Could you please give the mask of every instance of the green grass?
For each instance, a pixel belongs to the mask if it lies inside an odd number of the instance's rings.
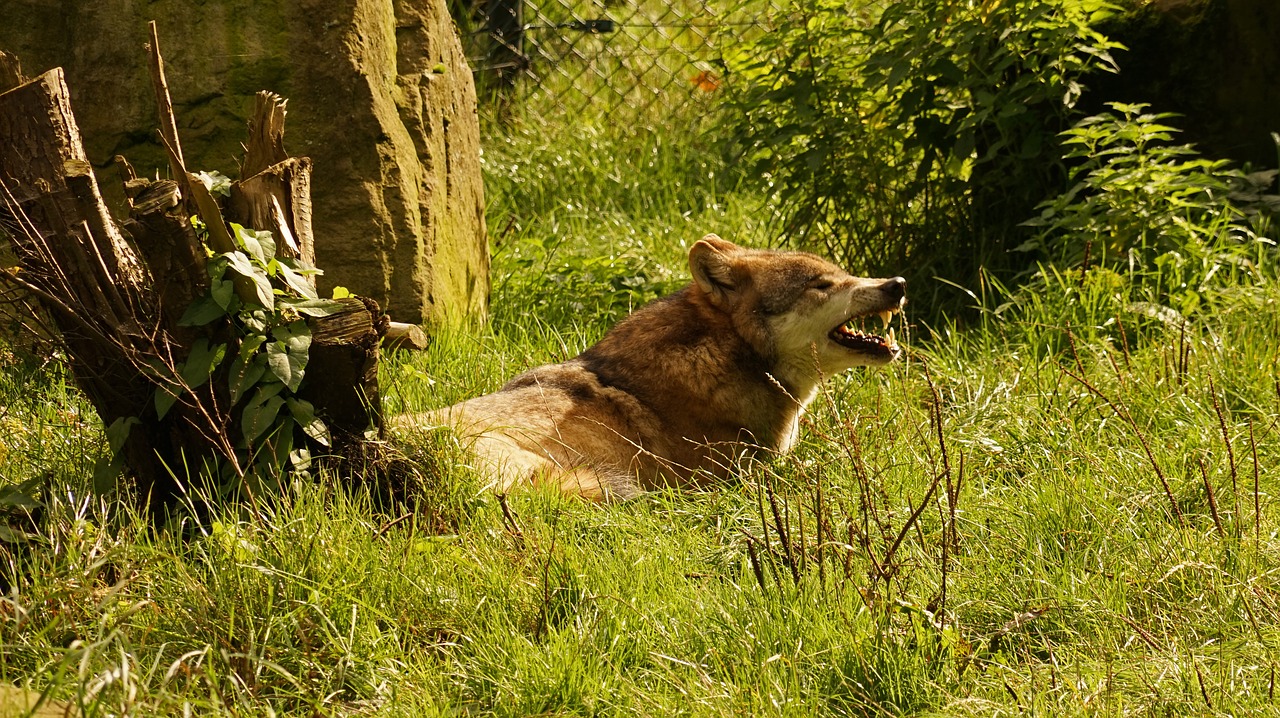
[[[1181,332],[1110,303],[1077,313],[1098,281],[1066,274],[1033,301],[996,313],[994,296],[973,330],[935,326],[904,363],[835,378],[818,402],[798,450],[712,491],[665,491],[605,507],[538,491],[514,492],[503,507],[447,433],[404,437],[405,449],[421,468],[403,505],[387,506],[356,478],[321,475],[263,506],[231,506],[157,530],[121,497],[92,495],[92,464],[104,451],[102,434],[56,361],[33,367],[6,353],[0,375],[0,471],[6,484],[32,483],[0,495],[7,534],[0,550],[0,679],[82,707],[87,715],[931,715],[1280,715],[1273,693],[1280,635],[1280,285],[1244,287]],[[684,249],[708,230],[752,244],[766,242],[760,202],[739,190],[729,169],[692,142],[578,126],[567,136],[533,123],[486,149],[495,249],[494,321],[485,328],[442,328],[425,354],[387,356],[382,379],[393,411],[425,410],[488,391],[531,364],[568,358],[591,343],[630,306],[684,283]],[[42,503],[30,514],[23,495]]]
[[[1280,295],[1270,287],[1194,332],[1184,350],[1170,331],[1127,358],[1118,346],[1078,345],[1083,380],[1133,417],[1142,438],[1083,382],[1072,356],[1030,359],[1015,345],[994,352],[960,335],[922,350],[914,363],[838,379],[824,398],[799,451],[714,492],[665,492],[606,508],[534,491],[510,496],[511,523],[444,437],[425,438],[422,498],[409,520],[376,508],[365,492],[332,478],[301,486],[257,514],[231,507],[204,523],[157,532],[113,502],[88,498],[73,475],[56,479],[30,540],[8,548],[2,634],[4,677],[107,712],[179,713],[183,705],[248,713],[501,714],[938,714],[1262,714],[1276,709],[1270,696],[1280,605],[1276,355]],[[431,352],[388,369],[389,391],[410,406],[438,405],[495,386],[503,372],[576,349],[586,338],[547,330],[538,345],[456,331],[439,337]],[[885,554],[941,469],[945,443],[953,491],[940,486],[891,559]],[[789,527],[796,583],[778,535],[770,494]],[[1141,445],[1146,439],[1183,517],[1178,519]],[[944,444],[934,434],[931,380],[941,399]],[[1218,533],[1198,465],[1202,460],[1217,501]],[[34,425],[60,432],[56,414],[31,413]],[[820,554],[814,510],[821,485],[824,532]],[[746,535],[773,548],[758,547],[759,584]],[[73,438],[88,452],[101,451],[93,435]],[[1190,352],[1185,373],[1171,365],[1179,350]],[[1234,480],[1222,433],[1225,424],[1235,462]]]

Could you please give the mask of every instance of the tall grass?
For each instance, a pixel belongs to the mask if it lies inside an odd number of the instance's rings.
[[[656,493],[628,503],[600,507],[538,491],[492,496],[447,436],[421,436],[419,504],[390,510],[335,476],[298,486],[266,508],[224,507],[202,521],[156,529],[115,499],[91,497],[84,474],[49,478],[36,516],[10,511],[8,524],[26,537],[6,546],[0,645],[4,678],[101,715],[226,711],[242,714],[778,714],[1092,715],[1129,713],[1231,715],[1275,713],[1272,676],[1280,630],[1280,484],[1277,291],[1270,287],[1241,294],[1238,305],[1184,332],[1152,327],[1129,345],[1080,339],[1059,352],[1037,351],[1035,323],[993,317],[987,334],[939,332],[936,342],[889,370],[838,377],[822,396],[798,450],[713,491]],[[480,339],[462,330],[439,336],[426,356],[398,357],[385,376],[391,393],[408,407],[434,406],[494,387],[507,372],[575,350],[588,339],[545,326],[518,337]],[[19,418],[91,453],[101,450],[96,436],[73,435],[30,404]],[[52,451],[29,468],[52,468],[63,458]],[[55,366],[41,380],[58,385]]]
[[[1280,647],[1280,289],[1265,271],[1195,313],[1169,324],[1116,297],[1121,269],[1052,270],[1033,292],[986,283],[973,293],[977,325],[964,331],[943,320],[895,366],[834,377],[816,404],[795,453],[750,467],[730,483],[705,491],[665,491],[602,507],[534,489],[496,497],[447,431],[400,438],[419,468],[401,504],[382,501],[356,477],[320,476],[258,506],[228,505],[157,528],[123,496],[94,494],[91,476],[105,442],[58,362],[27,363],[7,352],[0,361],[0,468],[8,488],[0,496],[0,680],[87,715],[1089,715],[1277,715],[1275,676]],[[382,379],[390,411],[426,410],[488,391],[530,365],[574,356],[633,305],[685,282],[684,248],[708,230],[745,243],[764,243],[762,205],[725,166],[677,131],[632,134],[604,125],[527,121],[485,148],[495,246],[495,320],[490,327],[441,329],[425,354],[387,356]]]

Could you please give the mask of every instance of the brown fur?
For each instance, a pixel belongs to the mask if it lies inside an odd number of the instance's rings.
[[[904,301],[901,280],[858,279],[813,254],[743,249],[709,234],[689,251],[693,284],[632,314],[581,355],[565,363],[537,367],[511,380],[500,390],[427,415],[402,417],[402,425],[451,425],[506,489],[521,483],[552,483],[590,498],[626,497],[659,486],[698,484],[725,478],[745,454],[788,451],[796,437],[799,419],[823,378],[853,366],[888,363],[898,356],[895,348],[848,349],[829,338],[827,333],[851,317],[898,309]]]

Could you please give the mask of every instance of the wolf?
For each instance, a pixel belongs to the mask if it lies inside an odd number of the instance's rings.
[[[641,308],[612,328],[599,342],[567,362],[536,367],[510,380],[498,391],[427,414],[400,416],[400,427],[450,426],[492,476],[498,493],[519,485],[550,484],[593,500],[625,499],[661,487],[700,486],[725,480],[747,457],[787,452],[796,442],[801,418],[824,378],[857,366],[883,366],[901,356],[890,323],[906,302],[904,278],[860,279],[816,255],[800,252],[747,249],[709,233],[691,247],[688,259],[692,282],[680,291]],[[868,317],[878,317],[888,331],[882,336],[858,328]]]

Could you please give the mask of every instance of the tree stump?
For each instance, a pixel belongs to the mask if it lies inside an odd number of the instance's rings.
[[[0,234],[7,235],[21,267],[0,280],[35,297],[59,330],[75,378],[106,425],[117,458],[135,478],[143,500],[160,510],[181,495],[188,472],[218,466],[226,486],[248,488],[251,466],[302,467],[306,456],[368,456],[366,443],[382,434],[377,378],[379,343],[388,326],[375,301],[353,298],[331,302],[314,296],[314,275],[305,271],[314,256],[310,195],[311,161],[287,156],[283,147],[285,104],[277,95],[260,93],[240,174],[221,202],[183,163],[153,30],[152,64],[164,138],[174,179],[148,180],[136,177],[122,157],[130,215],[118,227],[103,202],[84,150],[60,67],[26,82],[12,57],[0,54]],[[260,262],[252,271],[226,270],[227,281],[213,274],[225,264],[239,266],[251,256]],[[226,316],[196,310],[215,309],[219,300]]]

